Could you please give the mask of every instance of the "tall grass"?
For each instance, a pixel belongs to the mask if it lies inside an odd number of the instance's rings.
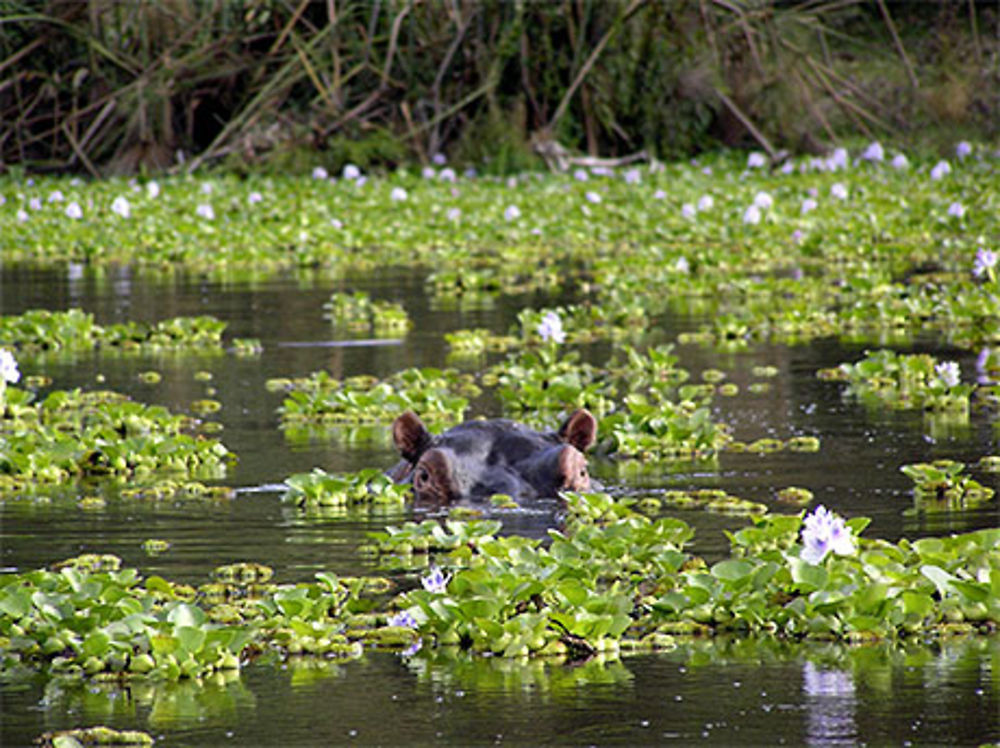
[[[997,6],[989,0],[943,0],[933,3],[844,0],[132,0],[0,0],[0,165],[103,174],[267,161],[287,169],[322,162],[334,168],[347,161],[390,164],[446,151],[459,160],[523,166],[532,135],[594,154],[617,155],[644,148],[661,156],[675,156],[725,144],[753,143],[773,154],[780,148],[818,148],[848,134],[899,133],[933,124],[964,124],[997,136]]]

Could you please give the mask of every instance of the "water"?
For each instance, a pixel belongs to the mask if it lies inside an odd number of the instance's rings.
[[[1,685],[0,744],[25,746],[46,730],[101,723],[150,731],[162,745],[247,744],[551,743],[878,744],[974,744],[1000,740],[1000,641],[994,638],[909,648],[782,644],[758,640],[697,642],[669,653],[575,666],[449,657],[439,652],[407,662],[392,654],[369,653],[359,662],[254,663],[234,679],[195,684],[137,684],[123,690],[89,684],[67,688],[35,675],[8,677]],[[49,500],[0,502],[0,566],[8,571],[35,568],[87,551],[114,553],[143,572],[197,584],[218,565],[247,559],[274,566],[279,583],[308,579],[321,568],[347,574],[371,571],[355,550],[367,532],[407,518],[402,514],[306,514],[281,502],[277,485],[289,475],[319,466],[331,471],[390,465],[396,460],[385,432],[371,442],[290,438],[280,431],[276,411],[282,399],[264,388],[269,377],[303,376],[324,367],[337,377],[363,373],[384,376],[410,366],[447,365],[442,332],[469,326],[506,330],[523,304],[542,305],[545,298],[513,297],[471,307],[430,301],[419,273],[402,269],[373,278],[296,276],[264,280],[211,281],[179,275],[141,275],[128,268],[42,270],[7,266],[0,269],[0,314],[78,307],[95,314],[98,324],[210,313],[228,323],[227,336],[260,338],[263,355],[53,356],[22,361],[22,373],[50,375],[58,388],[102,385],[184,413],[212,387],[221,404],[222,440],[241,459],[224,483],[240,488],[235,500],[215,502],[128,502],[101,484],[47,493]],[[716,487],[774,507],[777,489],[801,485],[838,513],[872,517],[866,534],[894,539],[996,526],[996,502],[966,513],[913,514],[909,480],[897,470],[901,464],[945,457],[971,463],[996,449],[995,432],[981,418],[959,432],[928,434],[919,414],[872,413],[840,396],[842,386],[816,380],[816,369],[859,358],[865,346],[824,341],[804,346],[763,346],[734,354],[680,345],[680,365],[693,371],[720,368],[741,386],[739,397],[718,400],[718,414],[741,440],[814,434],[823,440],[819,454],[724,454],[717,462],[635,473],[608,461],[595,461],[592,472],[615,491],[640,494],[675,488]],[[344,347],[322,314],[322,305],[335,290],[364,290],[376,298],[403,302],[417,326],[403,341]],[[744,520],[693,512],[677,513],[698,530],[693,550],[712,558],[727,551],[722,529],[739,528]],[[747,390],[754,365],[773,365],[780,371],[765,394]],[[662,320],[654,334],[668,340],[699,321],[680,315]],[[150,558],[140,546],[148,537],[170,540],[170,552]],[[83,510],[79,495],[102,494],[108,502],[102,510]],[[154,368],[164,376],[158,385],[141,384],[138,374]],[[528,516],[516,531],[542,532]],[[194,379],[195,371],[212,372],[209,384]],[[977,480],[1000,489],[994,477],[976,474]]]

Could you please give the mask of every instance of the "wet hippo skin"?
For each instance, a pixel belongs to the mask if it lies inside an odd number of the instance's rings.
[[[506,494],[517,500],[556,497],[561,490],[588,491],[591,484],[584,453],[596,441],[597,421],[590,412],[580,409],[569,416],[556,432],[540,432],[512,420],[502,419],[471,421],[458,425],[436,436],[429,432],[416,414],[408,410],[393,423],[393,441],[403,460],[388,473],[396,481],[412,483],[416,501],[421,505],[440,506],[486,499],[495,494]]]

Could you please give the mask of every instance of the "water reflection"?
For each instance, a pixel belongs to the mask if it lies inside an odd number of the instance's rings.
[[[805,661],[803,668],[803,690],[808,717],[807,738],[809,745],[823,746],[854,745],[858,738],[854,716],[856,704],[853,674],[845,670],[819,666],[811,661]]]

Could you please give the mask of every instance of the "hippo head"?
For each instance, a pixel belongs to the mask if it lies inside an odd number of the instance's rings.
[[[588,491],[591,484],[584,453],[596,440],[597,421],[589,412],[581,409],[571,414],[556,432],[539,432],[513,421],[501,419],[466,422],[435,436],[428,431],[417,415],[408,411],[397,418],[393,425],[393,437],[396,447],[403,459],[389,474],[397,480],[412,483],[417,504],[442,506],[464,501],[484,500],[495,493],[507,494],[517,500],[558,496],[562,490]]]

